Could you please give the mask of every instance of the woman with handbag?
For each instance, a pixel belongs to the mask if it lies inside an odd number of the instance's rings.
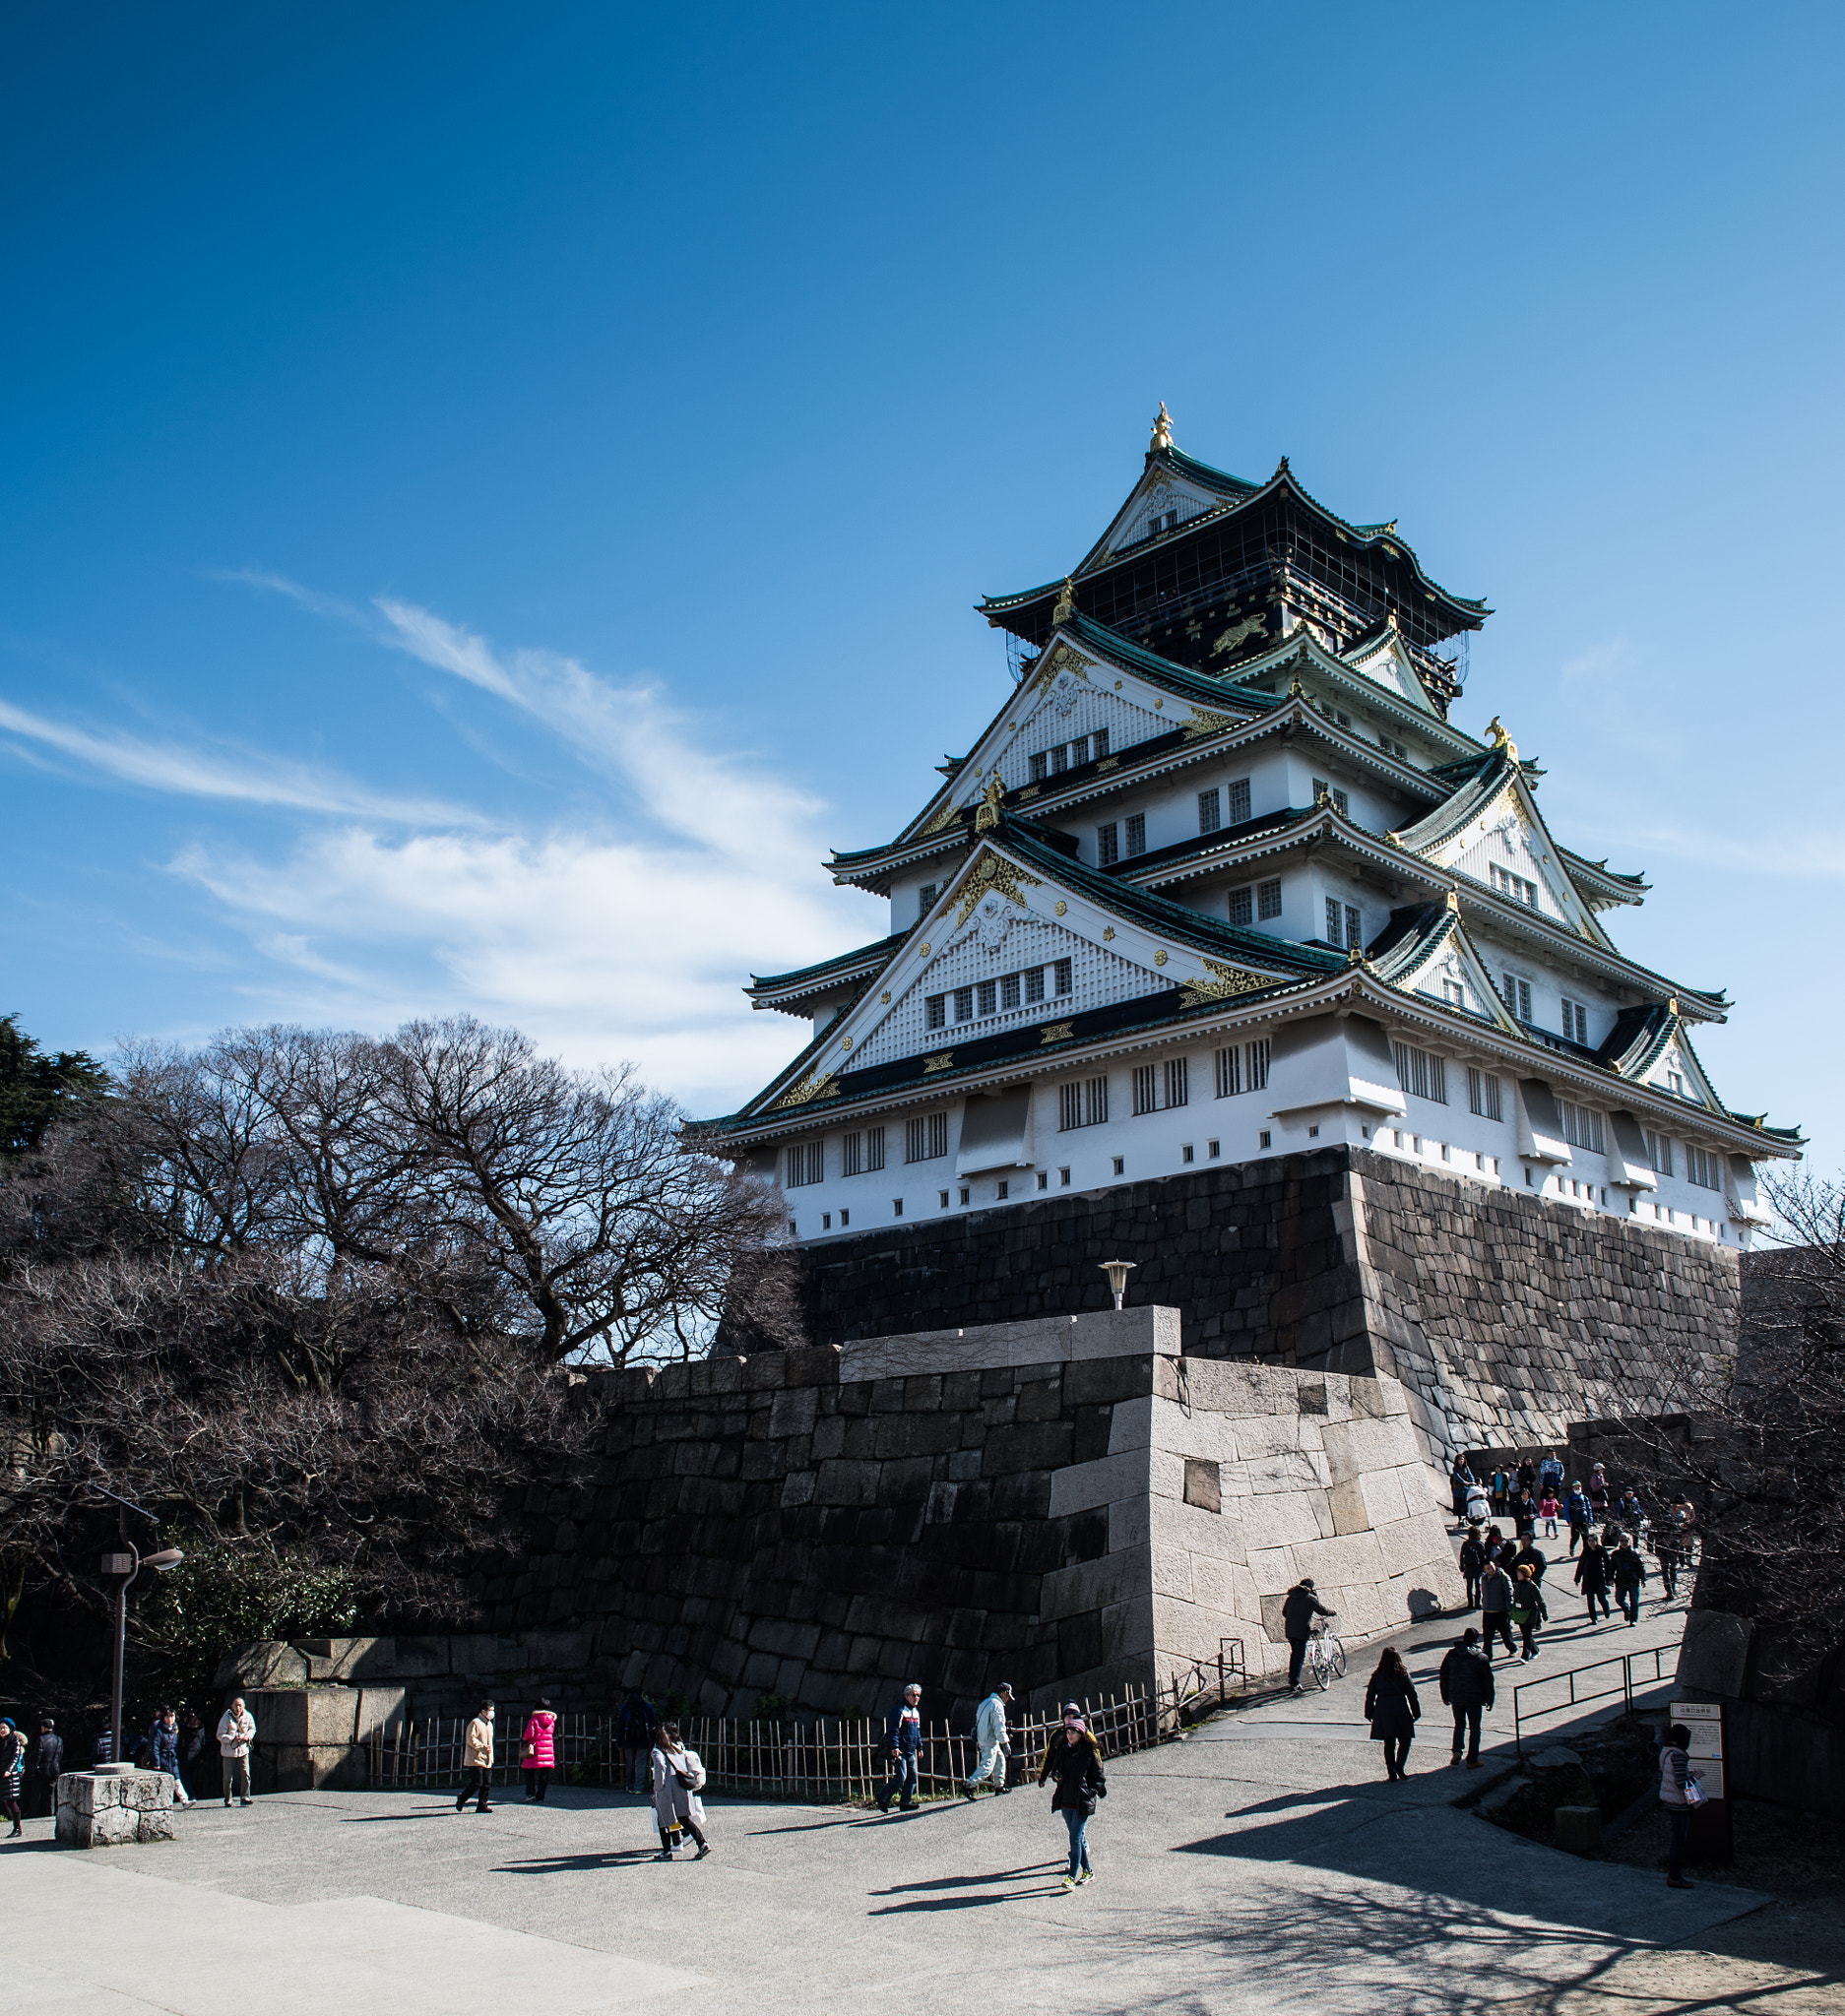
[[[1407,1779],[1406,1762],[1421,1712],[1419,1698],[1398,1651],[1386,1646],[1368,1684],[1363,1711],[1369,1722],[1371,1739],[1384,1741],[1388,1781]]]
[[[1667,1887],[1692,1888],[1682,1873],[1692,1809],[1704,1801],[1703,1788],[1689,1768],[1688,1746],[1691,1733],[1686,1726],[1678,1722],[1671,1726],[1661,1749],[1660,1798],[1670,1821]]]
[[[1065,1706],[1062,1729],[1050,1741],[1040,1772],[1039,1785],[1055,1779],[1052,1811],[1062,1811],[1069,1839],[1069,1865],[1061,1883],[1067,1891],[1094,1877],[1087,1851],[1086,1828],[1099,1799],[1108,1796],[1100,1749],[1075,1703]]]
[[[557,1718],[548,1699],[541,1698],[525,1726],[522,1741],[522,1760],[526,1799],[543,1803],[548,1783],[555,1765],[554,1733]]]
[[[668,1722],[655,1730],[652,1757],[655,1807],[662,1845],[659,1860],[672,1861],[681,1831],[688,1833],[697,1844],[696,1859],[702,1859],[712,1852],[703,1830],[705,1815],[699,1795],[706,1781],[706,1772],[696,1752],[683,1746],[677,1724]]]

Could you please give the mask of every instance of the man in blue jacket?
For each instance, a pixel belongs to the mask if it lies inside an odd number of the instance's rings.
[[[905,1688],[902,1701],[891,1713],[887,1728],[887,1746],[892,1772],[877,1799],[880,1812],[888,1813],[892,1796],[901,1794],[900,1810],[908,1811],[916,1808],[919,1784],[919,1759],[922,1741],[920,1714],[921,1686],[913,1682]]]

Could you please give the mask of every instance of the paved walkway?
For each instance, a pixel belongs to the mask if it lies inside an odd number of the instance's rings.
[[[1840,1976],[1823,1953],[1804,1971],[1732,1951],[1764,1899],[1715,1884],[1674,1894],[1653,1873],[1574,1859],[1525,1842],[1450,1806],[1468,1779],[1447,1769],[1444,1719],[1432,1698],[1407,1784],[1390,1786],[1355,1725],[1368,1657],[1328,1693],[1233,1712],[1160,1751],[1116,1761],[1093,1834],[1099,1881],[1070,1895],[1058,1888],[1063,1829],[1036,1789],[894,1816],[713,1799],[713,1858],[659,1865],[647,1805],[618,1795],[564,1792],[532,1808],[514,1792],[492,1816],[456,1815],[451,1796],[300,1794],[184,1814],[178,1844],[84,1855],[50,1848],[45,1821],[0,1856],[0,1891],[14,1934],[0,1979],[0,2010],[92,2016],[411,2016],[501,2006],[567,2016],[685,2007],[686,1993],[773,2016],[880,1995],[921,2016],[1175,2007],[1198,2013],[1500,2010],[1503,2016],[1633,2016],[1724,2006],[1789,2015],[1845,2004]],[[1650,1609],[1641,1627],[1554,1640],[1546,1664],[1675,1637],[1683,1614]],[[1399,1640],[1419,1676],[1430,1671],[1454,1631],[1426,1625]],[[1509,1733],[1509,1687],[1494,1732]]]

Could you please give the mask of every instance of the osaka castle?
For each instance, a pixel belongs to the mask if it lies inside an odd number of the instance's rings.
[[[1266,482],[1241,479],[1178,452],[1163,406],[1139,477],[1093,546],[1064,579],[983,601],[980,613],[1010,636],[1012,674],[995,713],[898,833],[828,863],[834,877],[889,904],[887,932],[824,964],[754,978],[751,1004],[810,1021],[811,1036],[785,1071],[706,1136],[783,1187],[790,1236],[803,1244],[874,1229],[1343,1144],[1487,1185],[1516,1187],[1584,1213],[1635,1217],[1687,1238],[1745,1246],[1767,1216],[1756,1195],[1757,1166],[1796,1154],[1800,1137],[1725,1105],[1698,1059],[1694,1032],[1726,1017],[1725,993],[1649,971],[1621,954],[1609,926],[1649,885],[1555,838],[1540,807],[1541,772],[1495,717],[1479,739],[1456,724],[1465,640],[1492,611],[1432,581],[1393,524],[1347,523],[1304,492],[1284,460]]]

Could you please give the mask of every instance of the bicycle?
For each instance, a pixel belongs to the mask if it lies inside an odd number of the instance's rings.
[[[1309,1632],[1302,1678],[1324,1690],[1332,1680],[1345,1677],[1347,1670],[1346,1653],[1340,1640],[1322,1626]]]

